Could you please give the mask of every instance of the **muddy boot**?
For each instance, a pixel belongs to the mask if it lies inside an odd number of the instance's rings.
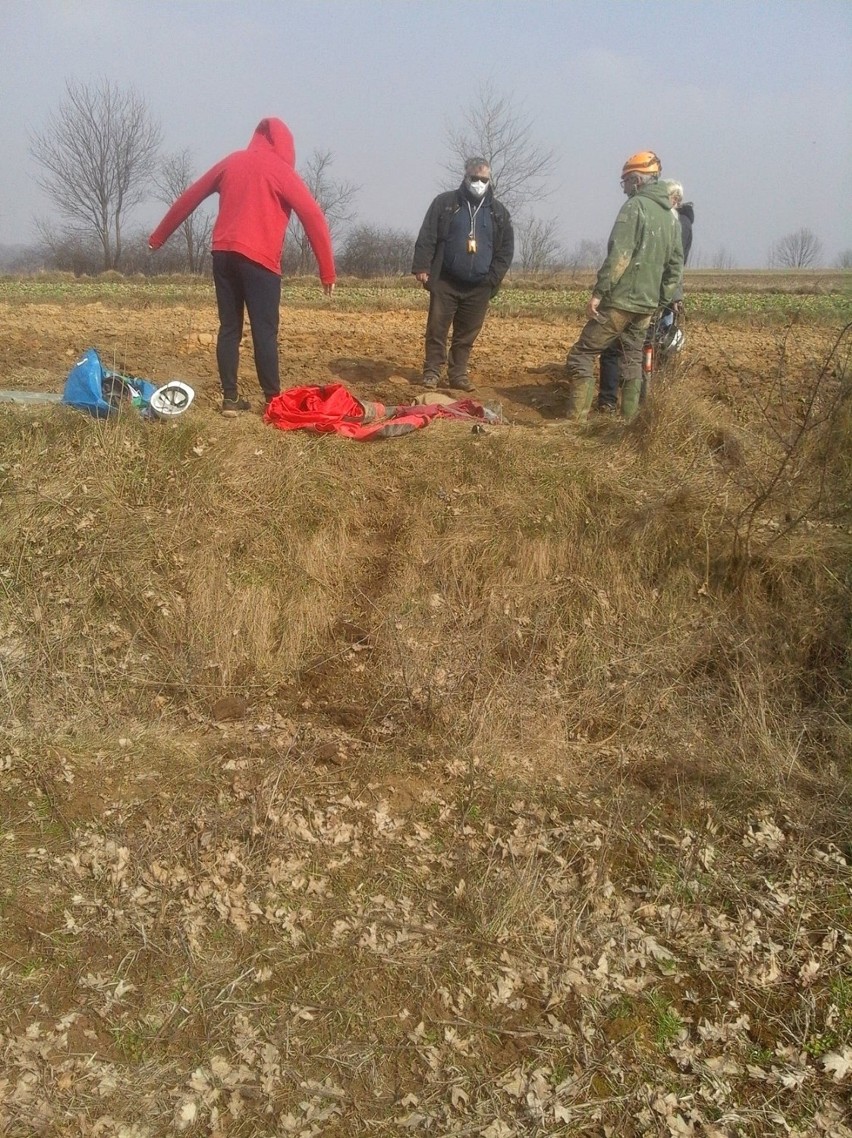
[[[586,420],[594,399],[595,385],[593,378],[571,377],[559,385],[566,394],[564,416],[571,420],[582,422]]]
[[[474,391],[474,387],[468,375],[461,375],[450,380],[449,385],[451,389],[467,392]]]
[[[622,415],[627,422],[632,419],[638,411],[640,399],[641,380],[631,380],[629,379],[624,382],[622,389],[622,399],[621,403]]]

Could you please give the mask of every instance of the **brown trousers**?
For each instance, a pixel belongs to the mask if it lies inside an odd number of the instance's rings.
[[[489,283],[473,285],[459,283],[440,277],[433,285],[430,281],[430,302],[425,335],[425,351],[424,376],[439,377],[445,361],[448,365],[448,377],[451,384],[467,377],[469,358],[476,339],[484,323],[492,291]],[[452,337],[448,352],[447,342],[451,327]]]

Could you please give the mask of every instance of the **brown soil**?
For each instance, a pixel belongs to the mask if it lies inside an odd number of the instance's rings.
[[[215,363],[216,314],[212,294],[209,308],[117,308],[99,303],[0,305],[3,337],[0,343],[0,388],[59,392],[74,360],[88,347],[96,347],[106,366],[158,382],[179,378],[195,388],[199,408],[214,408],[220,396]],[[390,404],[408,403],[419,391],[424,313],[417,311],[347,313],[324,310],[288,309],[284,306],[280,334],[282,386],[343,382],[358,395]],[[553,418],[557,407],[553,379],[559,375],[566,352],[581,328],[577,319],[554,320],[491,315],[480,335],[471,361],[477,399],[501,402],[507,420],[534,425]],[[755,383],[777,367],[785,330],[692,322],[687,325],[688,348],[679,363],[718,398],[731,383]],[[257,397],[249,334],[245,336],[241,369],[243,394]],[[825,330],[798,328],[796,350],[823,352]]]

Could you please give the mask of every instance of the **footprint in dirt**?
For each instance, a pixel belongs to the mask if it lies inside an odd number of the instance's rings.
[[[410,398],[409,389],[413,386],[419,386],[421,375],[419,368],[402,367],[391,361],[365,358],[340,357],[329,362],[329,370],[348,388],[353,389],[356,394],[376,399],[388,404],[403,403],[408,402]]]
[[[515,416],[518,421],[539,423],[543,420],[562,419],[564,412],[565,394],[550,380],[528,383],[520,383],[494,389],[504,402],[504,408]],[[540,369],[527,369],[529,373]]]

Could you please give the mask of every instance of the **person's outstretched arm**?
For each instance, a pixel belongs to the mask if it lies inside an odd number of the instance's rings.
[[[204,174],[187,188],[176,200],[148,239],[149,249],[159,249],[168,238],[205,199],[218,190],[221,176],[225,163],[224,159]]]

